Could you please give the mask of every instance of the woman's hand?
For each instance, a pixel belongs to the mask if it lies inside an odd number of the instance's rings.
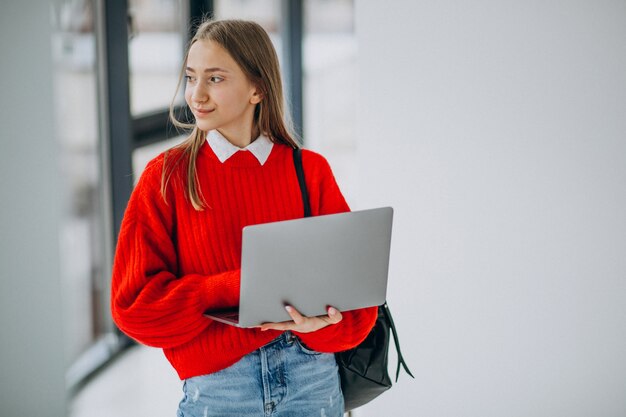
[[[293,320],[294,321],[290,321],[275,323],[265,323],[259,326],[263,332],[267,330],[294,331],[304,333],[314,332],[329,325],[339,323],[342,319],[342,314],[336,309],[332,307],[328,307],[328,315],[324,316],[310,317],[302,316],[293,306],[286,306],[285,308]]]

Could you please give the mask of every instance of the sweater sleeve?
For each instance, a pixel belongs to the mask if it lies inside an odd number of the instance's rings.
[[[131,196],[122,222],[113,265],[111,291],[111,307],[113,320],[124,333],[141,343],[155,347],[168,348],[183,344],[191,340],[214,322],[203,316],[203,312],[209,309],[238,305],[240,269],[207,276],[198,274],[177,276],[177,258],[174,240],[174,221],[172,190],[168,190],[168,202],[163,199],[160,190],[162,159],[157,158],[147,166]]]
[[[295,333],[307,347],[320,352],[337,352],[349,349],[357,345],[365,339],[373,327],[377,317],[377,306],[345,312],[342,312],[343,320],[335,325],[331,325],[312,333]],[[311,207],[312,216],[340,213],[350,211],[349,207],[339,188],[328,162],[320,155],[310,151],[303,151],[303,165]]]

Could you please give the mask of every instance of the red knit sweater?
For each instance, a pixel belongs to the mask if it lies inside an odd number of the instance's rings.
[[[183,192],[185,179],[183,164],[177,166],[168,187],[165,201],[160,194],[163,154],[148,164],[129,201],[121,228],[113,267],[111,308],[114,320],[121,330],[141,343],[161,348],[181,379],[215,372],[231,365],[248,353],[262,346],[278,336],[280,332],[243,329],[213,321],[202,315],[208,308],[238,306],[242,228],[248,225],[303,217],[303,205],[290,147],[276,143],[263,167],[249,151],[240,151],[221,164],[206,142],[198,154],[197,169],[200,188],[207,206],[203,211],[195,211]],[[365,338],[376,320],[376,307],[343,313],[342,322],[308,334],[297,334],[309,348],[322,352],[336,352],[353,347]],[[349,211],[326,160],[316,153],[304,150],[302,156],[313,216]]]

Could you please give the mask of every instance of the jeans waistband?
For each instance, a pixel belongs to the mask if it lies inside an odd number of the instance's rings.
[[[281,344],[289,346],[293,344],[297,337],[290,331],[286,331],[282,333],[277,337],[265,345],[260,348],[267,348],[276,344]]]

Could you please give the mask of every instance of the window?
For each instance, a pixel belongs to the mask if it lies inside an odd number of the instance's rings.
[[[258,23],[269,33],[272,40],[279,42],[274,44],[280,56],[281,46],[280,41],[281,21],[281,0],[216,0],[214,3],[214,16],[218,19],[235,19],[252,20]]]
[[[179,137],[162,142],[172,131],[167,125],[169,107],[174,97],[179,80],[181,67],[187,42],[188,19],[187,10],[182,0],[129,0],[129,74],[131,110],[134,120],[143,119],[144,131],[136,131],[134,140],[139,146],[132,151],[132,160],[134,179],[136,183],[148,161],[167,148],[181,141]],[[184,91],[181,87],[176,97],[175,104],[184,105]],[[141,140],[146,132],[149,137],[149,141]],[[159,114],[158,118],[145,117],[151,114]]]
[[[175,92],[180,73],[180,67],[183,56],[183,51],[186,41],[186,28],[181,0],[129,0],[129,44],[128,49],[129,57],[131,112],[134,117],[169,108]],[[176,101],[182,103],[182,95]]]
[[[101,166],[101,145],[98,120],[96,37],[94,27],[94,2],[90,0],[71,1],[59,0],[54,4],[53,13],[55,32],[52,41],[55,70],[54,76],[56,125],[61,151],[61,167],[66,189],[66,208],[61,231],[61,264],[66,350],[70,370],[68,374],[68,384],[73,385],[80,377],[73,370],[81,357],[100,337],[112,329],[107,301],[108,264],[104,220],[103,176]]]

